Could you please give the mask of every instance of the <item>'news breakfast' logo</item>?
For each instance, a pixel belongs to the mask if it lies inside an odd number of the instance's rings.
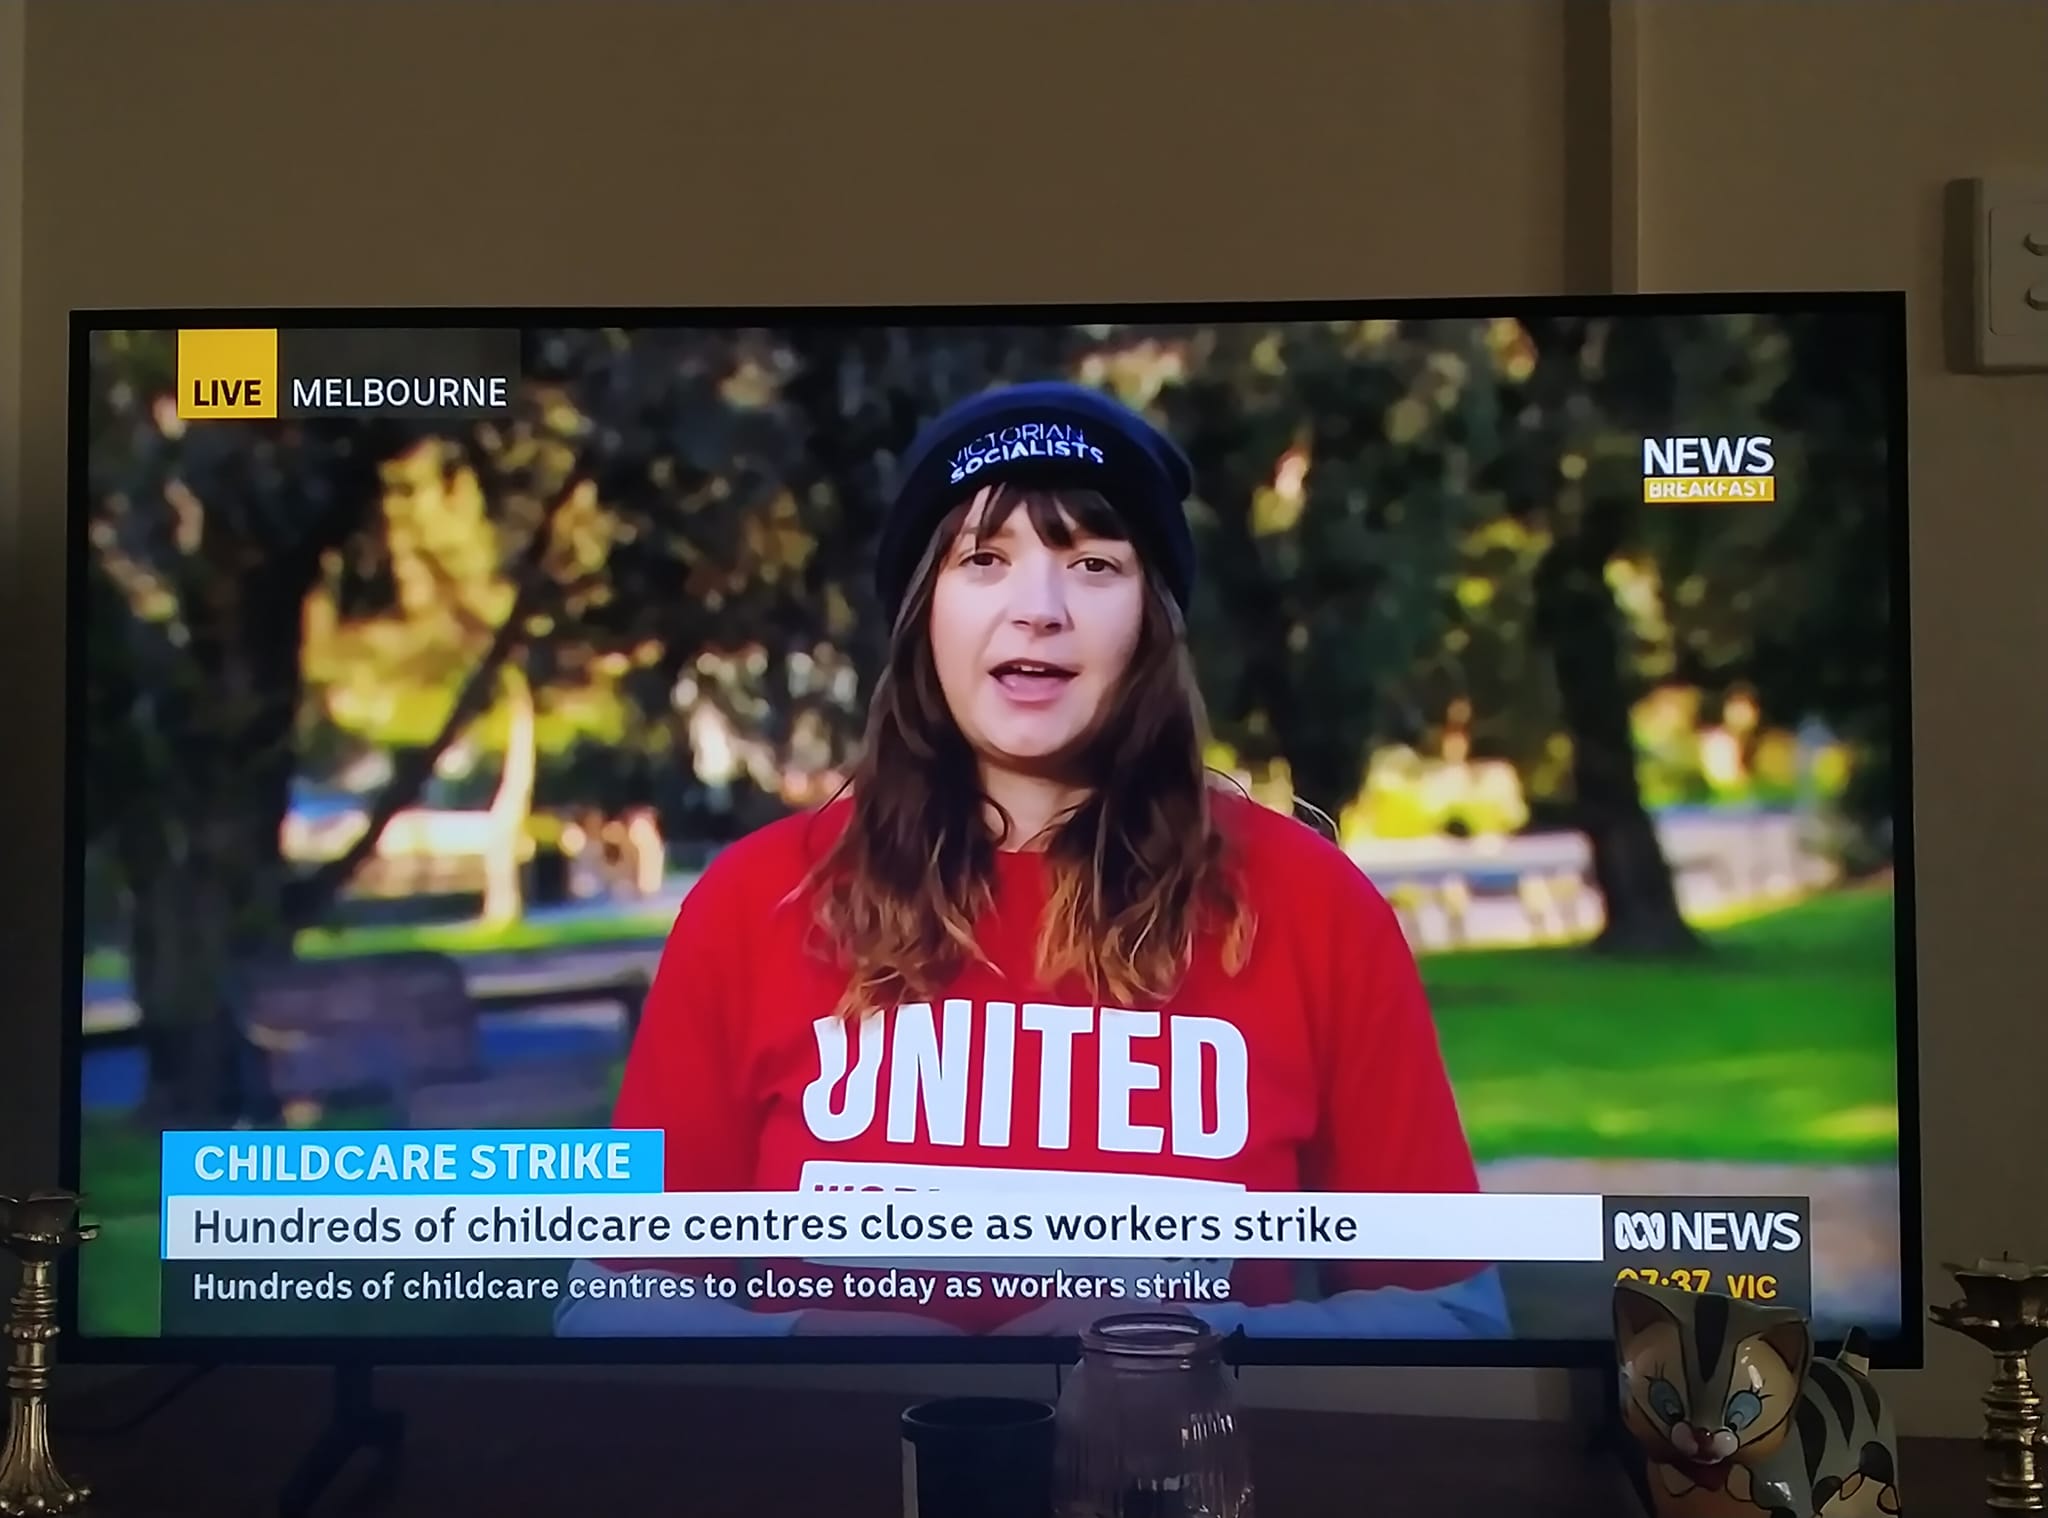
[[[418,416],[474,415],[508,409],[519,378],[521,340],[519,332],[460,329],[362,329],[195,329],[178,331],[175,405],[181,421],[250,420],[370,413]]]
[[[1771,437],[1668,437],[1644,439],[1642,451],[1645,503],[1765,503],[1775,501],[1775,461]]]

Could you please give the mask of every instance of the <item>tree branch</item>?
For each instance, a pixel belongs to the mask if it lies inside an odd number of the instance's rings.
[[[544,568],[556,517],[589,478],[587,457],[579,457],[561,489],[547,503],[517,566],[518,589],[513,606],[494,633],[489,647],[465,680],[436,734],[426,746],[404,753],[370,809],[365,829],[342,855],[323,864],[285,889],[284,917],[294,931],[322,917],[357,870],[372,857],[387,826],[402,811],[414,804],[443,754],[466,727],[487,708],[505,666],[524,644],[526,626],[551,590]]]
[[[462,584],[431,547],[421,546],[417,553],[435,584],[447,597],[452,614],[466,635],[492,634],[494,638],[503,631],[502,627],[495,629],[462,599]]]

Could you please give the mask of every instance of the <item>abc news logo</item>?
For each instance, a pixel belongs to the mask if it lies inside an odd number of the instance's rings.
[[[1616,1211],[1612,1223],[1613,1246],[1619,1252],[1691,1251],[1729,1253],[1797,1252],[1805,1242],[1800,1214],[1786,1211],[1686,1211],[1672,1210]]]

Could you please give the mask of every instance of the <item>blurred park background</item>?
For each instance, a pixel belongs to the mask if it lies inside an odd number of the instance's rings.
[[[722,844],[836,790],[858,738],[885,631],[870,590],[871,546],[898,454],[925,416],[990,384],[1064,375],[1111,390],[1166,425],[1192,459],[1202,573],[1190,633],[1216,736],[1212,761],[1274,807],[1311,806],[1400,910],[1423,961],[1465,1121],[1491,1188],[1811,1195],[1821,1319],[1884,1326],[1898,1315],[1897,1070],[1892,882],[1896,728],[1886,330],[1880,317],[1829,315],[1393,320],[1261,324],[532,331],[514,413],[461,427],[381,418],[181,425],[173,412],[174,332],[101,332],[92,337],[84,514],[82,1181],[108,1228],[84,1263],[88,1331],[154,1332],[158,1136],[166,1126],[493,1126],[603,1121],[661,938],[696,874]],[[1666,434],[1771,436],[1774,504],[1643,504],[1641,440]]]

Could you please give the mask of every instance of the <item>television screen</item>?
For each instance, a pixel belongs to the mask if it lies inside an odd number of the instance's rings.
[[[1050,1359],[1100,1316],[1165,1306],[1206,1318],[1244,1361],[1567,1363],[1605,1353],[1617,1279],[1712,1291],[1807,1312],[1824,1339],[1861,1327],[1893,1364],[1918,1355],[1904,564],[1903,303],[1893,295],[1068,309],[99,311],[74,314],[67,1161],[103,1234],[81,1252],[68,1324],[96,1354],[431,1356]]]

